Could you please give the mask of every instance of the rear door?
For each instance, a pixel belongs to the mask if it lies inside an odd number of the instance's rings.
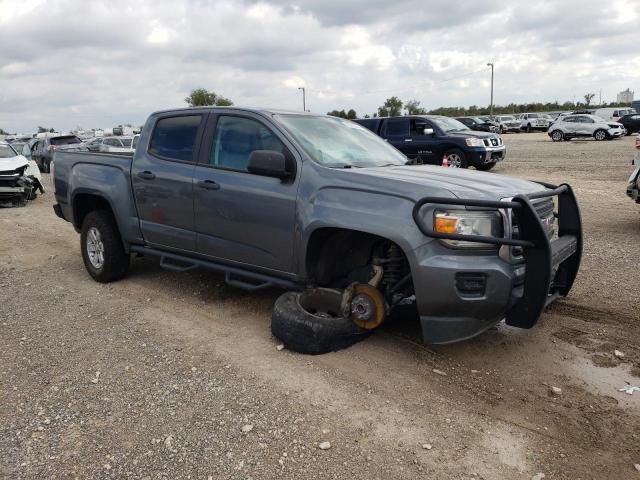
[[[396,117],[392,118],[386,119],[383,126],[382,137],[412,160],[418,159],[418,149],[413,144],[413,139],[410,133],[410,119],[406,117]]]
[[[292,272],[294,253],[294,228],[298,182],[302,164],[293,154],[294,148],[281,133],[261,116],[250,112],[227,112],[212,116],[206,131],[199,163],[195,170],[193,183],[195,223],[197,234],[197,249],[200,254],[225,261],[230,261],[282,272]],[[255,150],[268,150],[277,151],[297,162],[297,178],[285,180],[249,173],[247,169],[250,153]]]
[[[136,150],[131,173],[133,187],[141,228],[145,241],[150,244],[194,253],[196,247],[193,211],[193,174],[198,150],[206,121],[207,112],[174,113],[158,116],[152,128],[148,145],[144,142],[146,149],[140,148]]]

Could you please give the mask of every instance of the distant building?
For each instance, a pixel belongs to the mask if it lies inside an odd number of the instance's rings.
[[[620,103],[631,104],[629,103],[633,102],[634,96],[634,92],[627,88],[627,89],[617,94],[617,102]]]

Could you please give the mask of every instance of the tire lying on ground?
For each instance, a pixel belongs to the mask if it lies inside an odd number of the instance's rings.
[[[281,341],[288,349],[301,353],[314,355],[331,352],[346,348],[367,337],[371,332],[360,328],[347,317],[342,316],[340,309],[342,292],[338,290],[316,288],[306,290],[302,292],[288,292],[280,296],[274,304],[271,327],[273,335]]]

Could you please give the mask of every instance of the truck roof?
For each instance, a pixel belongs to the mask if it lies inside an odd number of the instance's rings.
[[[325,116],[327,115],[317,114],[292,110],[279,109],[261,108],[242,107],[234,106],[198,106],[196,107],[186,107],[162,110],[154,112],[150,115],[155,115],[167,113],[184,112],[199,110],[199,111],[206,110],[228,110],[243,111],[270,115],[277,114],[290,114],[314,116]]]

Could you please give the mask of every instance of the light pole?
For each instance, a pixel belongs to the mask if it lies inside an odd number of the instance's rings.
[[[297,89],[302,91],[303,111],[304,112],[306,112],[306,92],[305,87],[297,87],[299,88]]]
[[[494,63],[486,63],[488,64],[486,65],[491,67],[491,95],[490,112],[490,116],[492,116],[493,111],[493,107],[494,87]]]

